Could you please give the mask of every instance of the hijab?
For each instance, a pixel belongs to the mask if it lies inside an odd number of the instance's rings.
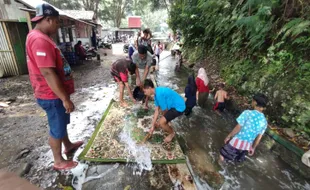
[[[191,94],[194,95],[196,94],[197,89],[194,76],[192,75],[188,77],[188,83],[186,87],[189,89]]]
[[[198,76],[197,77],[204,81],[204,85],[207,86],[209,82],[209,81],[208,77],[204,68],[200,68],[198,71]]]

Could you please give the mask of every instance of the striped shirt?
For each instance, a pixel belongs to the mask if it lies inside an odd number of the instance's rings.
[[[264,133],[267,127],[267,121],[263,113],[259,112],[255,110],[245,110],[237,119],[238,124],[241,126],[241,130],[239,132],[229,143],[234,147],[239,150],[250,150],[252,147],[252,145],[257,136]]]

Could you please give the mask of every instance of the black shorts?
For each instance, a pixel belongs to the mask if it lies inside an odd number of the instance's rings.
[[[177,109],[171,108],[173,109],[168,110],[165,114],[164,116],[167,121],[168,122],[172,121],[174,119],[179,116],[183,114],[183,113],[176,110]]]
[[[217,109],[222,112],[224,111],[225,107],[225,102],[217,102],[213,108],[213,110],[217,110]]]
[[[220,153],[224,158],[226,160],[228,160],[236,162],[242,162],[246,159],[245,157],[248,152],[247,150],[239,150],[234,147],[228,143],[228,144],[225,145],[221,148]]]

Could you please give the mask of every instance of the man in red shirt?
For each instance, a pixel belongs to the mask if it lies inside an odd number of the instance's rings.
[[[74,111],[74,105],[70,99],[70,94],[74,93],[74,85],[71,73],[71,69],[68,63],[64,58],[61,52],[51,38],[52,35],[56,33],[59,27],[59,13],[51,5],[44,3],[36,6],[36,16],[31,21],[36,23],[34,30],[30,31],[27,37],[26,43],[27,63],[31,83],[34,90],[35,97],[39,105],[46,111],[50,130],[49,144],[52,150],[54,158],[54,164],[53,168],[57,170],[64,170],[74,168],[77,164],[77,162],[66,160],[62,157],[61,150],[62,142],[64,145],[66,154],[74,151],[84,143],[81,141],[73,143],[68,139],[67,126],[70,122],[70,113]]]
[[[82,45],[82,42],[80,41],[78,41],[76,45],[74,47],[75,52],[76,56],[80,59],[78,60],[86,60],[86,54],[85,50]]]
[[[127,107],[127,103],[125,102],[123,98],[124,92],[124,87],[126,86],[128,92],[130,97],[134,103],[136,102],[132,94],[130,87],[128,83],[128,74],[132,74],[131,75],[135,74],[136,69],[136,65],[133,63],[132,63],[130,59],[119,59],[113,63],[111,69],[111,74],[116,82],[119,84],[120,93],[119,97],[120,105],[123,107]]]

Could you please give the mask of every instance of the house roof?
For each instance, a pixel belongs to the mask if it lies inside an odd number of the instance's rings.
[[[94,17],[94,11],[90,11],[78,10],[62,10],[65,12],[73,16],[78,19],[90,21],[92,21]]]
[[[76,18],[72,15],[68,13],[64,12],[66,11],[61,10],[54,6],[44,1],[40,0],[26,0],[28,1],[22,0],[14,0],[21,3],[30,8],[32,9],[25,9],[21,8],[21,10],[30,11],[34,11],[35,13],[35,9],[37,5],[41,3],[45,3],[51,5],[53,7],[59,12],[60,16],[64,16],[70,18],[70,19],[85,23],[90,25],[94,26],[96,25],[88,22],[85,22]]]

